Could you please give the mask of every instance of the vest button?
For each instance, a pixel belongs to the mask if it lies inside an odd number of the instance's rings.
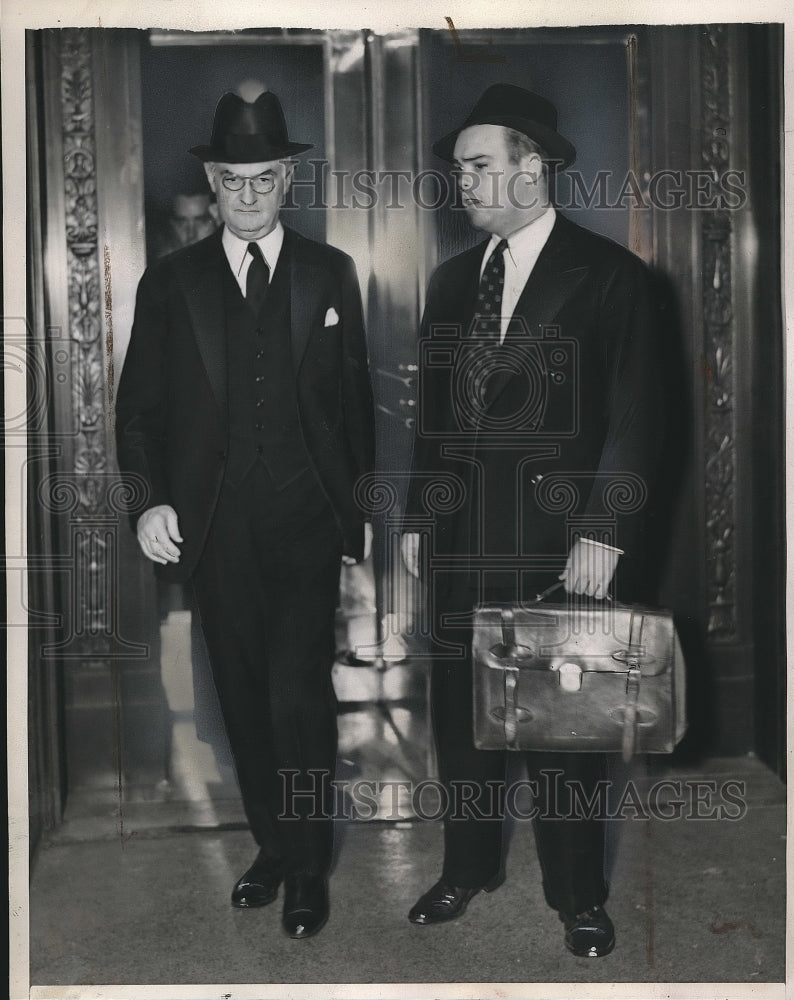
[[[261,398],[257,400],[255,404],[257,408],[260,408],[264,406],[265,400]]]
[[[256,359],[262,359],[264,356],[264,351],[261,350],[256,352]]]
[[[262,454],[264,450],[263,446],[262,445],[258,445],[256,449],[257,451],[257,453]]]
[[[262,336],[264,333],[264,329],[261,327],[257,327],[255,332],[258,336]]]
[[[256,424],[255,422],[255,430],[260,431],[263,429],[263,425],[261,422],[257,422]]]
[[[265,377],[264,375],[259,375],[255,377],[255,382],[260,383],[264,381]]]

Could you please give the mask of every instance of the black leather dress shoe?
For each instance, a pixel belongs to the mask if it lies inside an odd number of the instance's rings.
[[[260,852],[253,864],[237,882],[232,892],[231,899],[232,905],[239,908],[252,908],[264,906],[274,901],[278,893],[278,889],[283,877],[283,871],[281,862],[270,857],[265,857]]]
[[[326,876],[306,875],[288,875],[285,880],[285,895],[282,922],[285,931],[291,938],[300,939],[309,937],[317,933],[326,923],[329,913],[329,903]]]
[[[461,887],[448,884],[443,879],[439,881],[418,900],[409,913],[409,920],[413,923],[424,925],[453,920],[463,914],[470,900],[480,891],[490,892],[499,887],[505,879],[499,875],[481,887]]]
[[[615,946],[615,936],[613,924],[606,912],[601,906],[594,906],[576,915],[558,914],[565,925],[565,944],[569,951],[579,957],[602,957],[609,954]]]

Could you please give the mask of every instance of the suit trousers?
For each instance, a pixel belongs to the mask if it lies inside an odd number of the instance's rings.
[[[435,658],[432,665],[431,702],[440,776],[450,801],[444,820],[444,865],[442,878],[450,884],[468,887],[483,886],[502,871],[503,814],[528,814],[523,798],[519,807],[505,791],[507,751],[476,750],[473,741],[471,628],[437,626],[437,636],[465,647],[464,655],[453,658]],[[571,783],[577,783],[588,800],[606,774],[606,756],[598,753],[524,752],[533,795],[533,828],[546,901],[555,910],[576,914],[607,899],[608,890],[604,876],[604,820],[577,816],[576,802],[570,794]]]
[[[257,461],[239,485],[223,484],[204,550],[193,578],[194,591],[248,822],[262,853],[281,862],[289,873],[325,874],[330,864],[333,834],[330,794],[337,749],[336,701],[330,675],[334,657],[334,627],[343,541],[335,519],[314,474],[307,470],[284,489],[276,490],[263,463]]]

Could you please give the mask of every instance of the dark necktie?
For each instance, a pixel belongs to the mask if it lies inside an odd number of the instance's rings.
[[[502,302],[505,274],[504,252],[508,246],[507,240],[502,239],[495,247],[486,263],[480,280],[475,310],[476,320],[475,332],[480,335],[489,335],[498,341],[500,337]]]
[[[263,256],[259,245],[255,242],[249,242],[247,251],[252,257],[246,277],[246,292],[245,297],[255,314],[258,313],[267,293],[269,282],[269,268]]]

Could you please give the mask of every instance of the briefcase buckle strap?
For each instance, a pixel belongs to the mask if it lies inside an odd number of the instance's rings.
[[[657,662],[657,658],[646,650],[629,647],[620,649],[612,653],[612,659],[618,662],[627,664],[630,668],[632,665],[649,664]]]
[[[503,608],[501,614],[501,624],[503,644],[507,650],[515,647],[515,615],[513,609],[509,608]]]
[[[634,755],[636,744],[636,727],[641,675],[640,662],[643,657],[642,648],[642,639],[644,620],[644,615],[632,611],[629,624],[629,647],[626,651],[625,661],[628,667],[626,686],[626,704],[623,715],[622,754],[623,761],[628,763]]]
[[[626,703],[623,715],[622,755],[624,762],[628,763],[634,755],[636,743],[636,729],[641,673],[636,661],[629,664],[626,685]]]
[[[518,750],[518,719],[517,688],[519,672],[518,666],[504,669],[504,699],[505,709],[504,726],[505,744],[507,749]]]
[[[515,628],[515,616],[513,610],[508,608],[503,608],[500,615],[501,619],[502,642],[490,647],[486,661],[490,668],[511,671],[533,666],[539,669],[544,669],[543,663],[538,662],[534,664],[529,661],[536,659],[532,648],[516,643]]]
[[[612,655],[612,659],[625,664],[630,668],[637,667],[642,664],[650,664],[656,662],[656,658],[643,644],[643,633],[645,622],[645,615],[632,609],[629,624],[629,631],[628,646],[617,650]]]
[[[517,688],[520,665],[519,660],[532,658],[532,651],[517,644],[515,637],[515,616],[512,609],[504,608],[501,613],[502,647],[492,647],[491,652],[498,661],[498,666],[503,669],[505,709],[504,727],[506,748],[517,749],[518,722]]]

